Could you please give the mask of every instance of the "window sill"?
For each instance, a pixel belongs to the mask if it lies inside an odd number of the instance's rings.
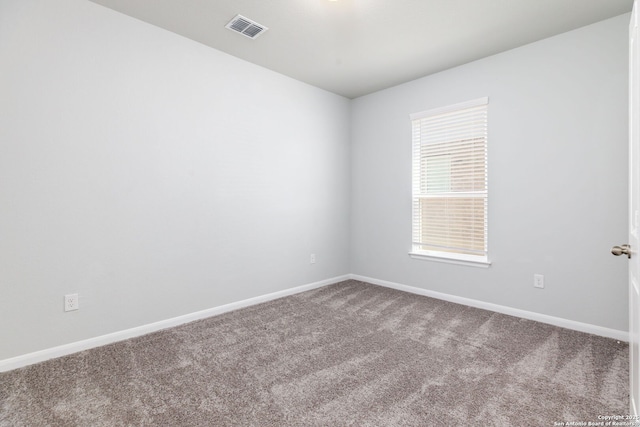
[[[457,256],[454,254],[450,254],[442,255],[429,253],[429,254],[418,252],[410,252],[409,255],[411,258],[430,261],[475,267],[482,268],[487,268],[491,266],[491,262],[489,260],[473,259],[468,258],[463,255]]]

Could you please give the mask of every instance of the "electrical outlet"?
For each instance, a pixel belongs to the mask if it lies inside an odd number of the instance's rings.
[[[79,301],[78,294],[69,294],[64,296],[64,310],[65,312],[77,310],[79,309]]]
[[[315,264],[316,262],[316,254],[311,254],[310,257],[310,264]]]
[[[540,274],[534,274],[534,281],[533,286],[537,288],[544,288],[544,275]]]

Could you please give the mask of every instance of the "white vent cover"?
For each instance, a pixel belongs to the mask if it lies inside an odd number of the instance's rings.
[[[241,15],[238,15],[232,19],[225,27],[231,30],[239,33],[249,38],[254,39],[268,29],[266,26],[259,24],[254,21],[247,18]]]

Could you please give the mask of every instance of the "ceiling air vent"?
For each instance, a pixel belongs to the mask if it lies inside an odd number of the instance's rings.
[[[268,29],[266,26],[257,23],[241,15],[238,15],[230,21],[225,27],[231,30],[239,33],[249,38],[254,39]]]

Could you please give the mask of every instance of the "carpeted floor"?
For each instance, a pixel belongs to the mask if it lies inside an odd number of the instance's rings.
[[[552,426],[564,422],[597,422],[599,415],[628,414],[628,347],[626,343],[354,281],[347,281],[126,341],[0,374],[0,426],[453,426]]]

